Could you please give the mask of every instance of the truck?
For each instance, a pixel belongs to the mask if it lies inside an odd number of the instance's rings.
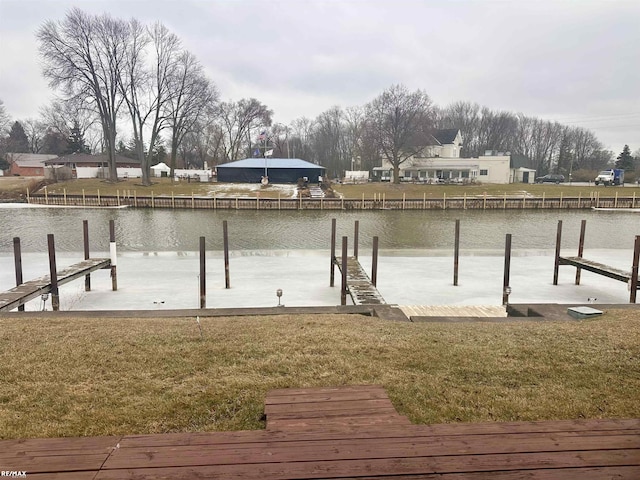
[[[620,169],[610,169],[601,171],[595,179],[595,185],[602,184],[606,186],[617,185],[624,185],[624,170]]]

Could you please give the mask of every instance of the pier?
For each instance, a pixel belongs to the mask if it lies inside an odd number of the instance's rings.
[[[562,232],[562,220],[558,220],[555,255],[553,284],[558,286],[558,274],[559,266],[566,265],[576,267],[576,271],[575,284],[579,286],[581,278],[581,269],[622,282],[627,283],[630,293],[630,298],[629,303],[636,303],[637,292],[640,287],[638,277],[639,273],[640,253],[640,235],[635,236],[634,251],[631,269],[630,271],[626,271],[604,264],[583,258],[584,245],[586,226],[586,220],[581,221],[581,229],[577,256],[567,257],[560,256]]]
[[[0,292],[0,311],[10,311],[23,305],[29,301],[38,297],[52,292],[52,284],[50,276],[45,276],[37,279],[25,282],[5,292]],[[100,269],[111,269],[111,260],[107,258],[95,258],[82,261],[57,272],[57,285],[65,284],[89,274]]]
[[[346,289],[352,300],[355,305],[384,305],[386,303],[379,291],[376,288],[356,257],[352,256],[345,257],[346,263],[346,271],[344,268],[343,257],[336,257],[335,262],[341,273],[346,274]]]

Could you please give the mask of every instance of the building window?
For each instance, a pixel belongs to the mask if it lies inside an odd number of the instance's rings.
[[[486,169],[481,169],[479,173],[481,177],[482,176],[487,176],[488,174],[488,170]]]

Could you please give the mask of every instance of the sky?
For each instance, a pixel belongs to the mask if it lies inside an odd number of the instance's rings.
[[[0,0],[0,95],[10,116],[15,119],[35,118],[54,96],[41,74],[41,65],[35,33],[46,20],[62,20],[69,8],[78,7],[87,12],[127,19],[134,17],[145,23],[161,22],[180,37],[185,48],[195,54],[225,101],[255,97],[274,111],[274,122],[286,124],[300,117],[314,118],[335,105],[345,108],[364,105],[395,83],[426,91],[436,105],[443,107],[455,101],[472,101],[496,110],[518,112],[592,130],[606,147],[618,154],[627,143],[633,151],[640,149],[640,0],[385,0],[126,0]]]

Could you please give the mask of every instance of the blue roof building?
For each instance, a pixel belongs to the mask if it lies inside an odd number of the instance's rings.
[[[316,183],[319,181],[319,177],[325,175],[326,168],[300,159],[288,158],[275,158],[267,157],[265,158],[249,158],[242,160],[222,164],[217,166],[217,178],[219,182],[253,183],[260,183],[263,177],[268,177],[269,183],[297,183],[298,179],[306,177],[309,182]]]

